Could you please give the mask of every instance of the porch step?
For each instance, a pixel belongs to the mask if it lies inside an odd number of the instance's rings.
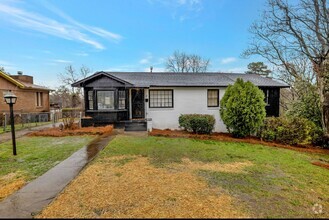
[[[128,131],[147,131],[147,122],[145,121],[128,121],[130,122],[125,122],[125,129],[123,130]]]

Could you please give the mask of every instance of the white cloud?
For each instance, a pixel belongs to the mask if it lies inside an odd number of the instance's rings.
[[[118,34],[113,33],[98,27],[95,27],[83,24],[75,20],[66,14],[62,11],[57,8],[46,1],[42,1],[43,5],[51,11],[63,18],[70,23],[79,27],[87,31],[102,37],[107,39],[112,40],[118,41],[122,39],[122,36]]]
[[[167,8],[171,11],[171,17],[175,20],[177,19],[178,21],[183,22],[191,18],[193,18],[198,17],[199,13],[203,8],[203,5],[201,0],[149,0],[147,1],[151,4],[157,3],[155,4],[160,4]]]
[[[223,64],[233,63],[234,62],[238,60],[234,57],[229,57],[221,59],[220,63]]]
[[[138,62],[141,64],[146,64],[150,63],[150,60],[146,58],[142,59]]]
[[[147,64],[151,63],[152,59],[153,59],[153,57],[152,53],[148,52],[147,52],[145,56],[146,57],[144,57],[138,62],[141,64]]]
[[[55,59],[51,61],[54,61],[52,62],[61,63],[72,63],[72,61],[59,59]]]
[[[51,8],[51,11],[56,12],[56,14],[60,16],[65,19],[69,23],[62,23],[58,21],[45,16],[16,7],[12,6],[8,4],[0,3],[0,18],[4,19],[13,24],[19,27],[54,36],[68,40],[76,41],[88,44],[98,49],[106,49],[101,43],[96,40],[92,38],[88,35],[93,34],[106,39],[110,39],[115,41],[119,41],[122,37],[119,35],[105,30],[98,27],[95,27],[82,24],[78,22],[66,15],[62,12],[49,4],[46,4],[48,9]]]

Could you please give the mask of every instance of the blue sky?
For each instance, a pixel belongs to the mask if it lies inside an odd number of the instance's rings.
[[[92,0],[42,0],[36,1],[0,0],[0,32],[1,36],[0,47],[0,66],[4,67],[7,72],[14,74],[19,70],[35,77],[35,83],[55,88],[59,85],[58,73],[64,72],[65,67],[71,63],[77,70],[81,65],[89,66],[94,72],[102,70],[113,71],[149,71],[149,67],[153,65],[154,71],[164,71],[166,58],[176,50],[197,54],[211,60],[209,71],[238,72],[244,72],[249,62],[261,60],[254,57],[247,59],[241,58],[241,54],[247,47],[251,37],[248,30],[252,22],[256,20],[263,9],[265,0]]]

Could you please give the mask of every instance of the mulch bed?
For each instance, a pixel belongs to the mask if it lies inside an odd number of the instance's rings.
[[[324,168],[329,169],[329,164],[327,164],[319,162],[312,162],[313,165],[319,166]]]
[[[273,142],[269,142],[263,141],[255,137],[239,138],[235,138],[230,135],[232,134],[226,133],[219,133],[215,132],[209,135],[205,134],[193,134],[185,131],[179,130],[171,130],[167,129],[163,130],[157,129],[153,129],[149,134],[153,136],[159,136],[177,138],[191,138],[203,140],[213,140],[233,142],[241,142],[255,144],[259,144],[274,147],[289,149],[302,152],[314,153],[329,154],[329,149],[324,149],[317,147],[306,145],[302,145],[294,146],[277,143]]]
[[[58,137],[68,136],[87,135],[101,135],[107,133],[111,133],[113,130],[113,126],[111,125],[107,125],[109,126],[97,127],[83,127],[81,128],[75,127],[72,129],[68,129],[60,130],[62,129],[58,127],[46,129],[34,132],[29,134],[29,136],[33,136]]]

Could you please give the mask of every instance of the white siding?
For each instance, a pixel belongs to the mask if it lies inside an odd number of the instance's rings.
[[[149,88],[152,89],[173,89],[174,103],[174,108],[149,108],[149,103],[145,103],[146,114],[146,118],[152,118],[152,127],[160,129],[180,129],[179,126],[178,119],[181,114],[207,114],[214,115],[216,122],[214,132],[225,132],[227,131],[225,126],[220,118],[219,107],[207,107],[207,89],[219,89],[219,94],[220,100],[223,96],[225,91],[225,87],[173,87],[168,87],[164,88]],[[149,98],[147,89],[145,92],[146,97]]]

